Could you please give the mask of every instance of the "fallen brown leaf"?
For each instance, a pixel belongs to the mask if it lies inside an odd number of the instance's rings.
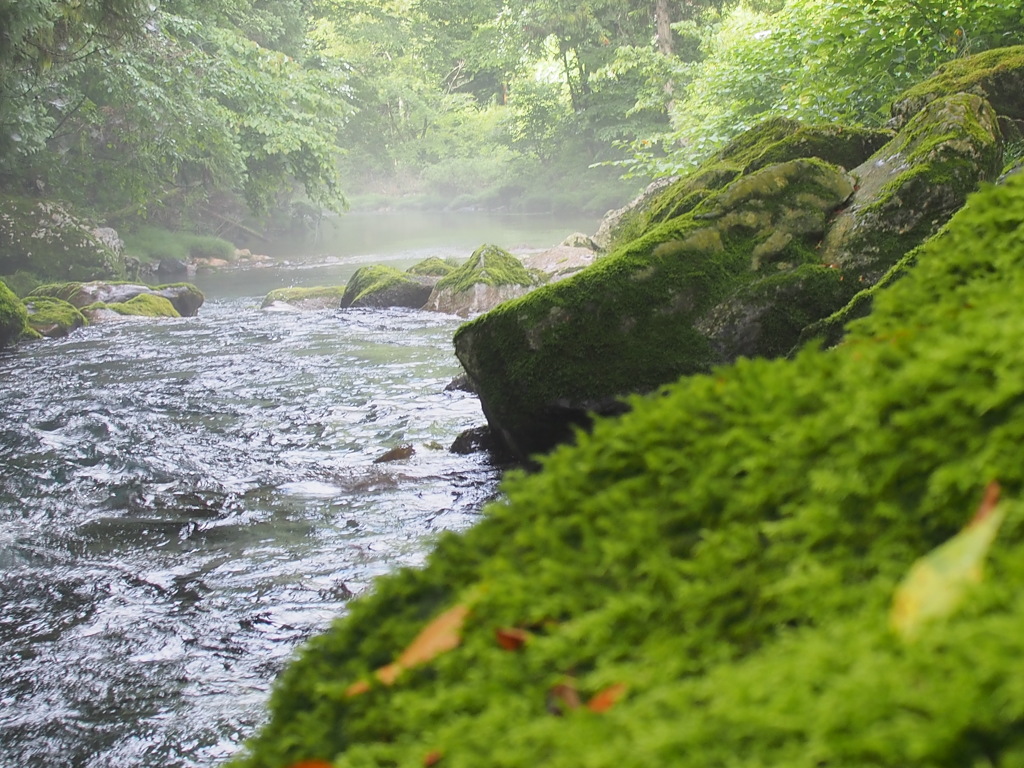
[[[502,648],[509,651],[516,651],[523,647],[529,639],[530,635],[527,631],[519,628],[498,628],[495,631],[497,641]]]
[[[591,698],[587,704],[587,708],[593,712],[598,713],[603,713],[610,709],[623,697],[627,690],[627,686],[622,683],[616,683],[600,691]]]
[[[439,615],[433,620],[419,633],[394,662],[378,669],[374,674],[385,685],[391,686],[403,672],[413,667],[426,663],[458,646],[461,641],[461,631],[470,609],[467,605],[458,604]],[[350,697],[366,693],[371,689],[367,681],[360,681],[348,687],[345,694]]]

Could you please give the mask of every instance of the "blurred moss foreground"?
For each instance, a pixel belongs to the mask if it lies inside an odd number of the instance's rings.
[[[481,523],[463,535],[444,535],[423,570],[405,570],[380,580],[329,632],[311,641],[282,677],[273,696],[271,720],[236,766],[291,766],[306,760],[340,766],[553,767],[762,766],[1010,767],[1024,765],[1024,486],[1024,299],[1024,173],[975,195],[944,231],[920,248],[907,275],[876,295],[872,315],[854,323],[841,346],[827,352],[808,348],[791,360],[750,360],[677,382],[656,396],[632,400],[632,412],[548,456],[540,473],[506,481],[507,501],[491,505]],[[906,639],[889,626],[894,593],[915,562],[952,538],[967,524],[995,480],[1001,488],[1000,526],[982,562],[970,562],[956,591],[939,577],[925,584],[925,592],[964,591]]]

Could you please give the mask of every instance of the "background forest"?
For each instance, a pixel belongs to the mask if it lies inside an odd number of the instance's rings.
[[[620,204],[646,181],[687,168],[766,115],[882,126],[890,98],[949,58],[1024,41],[1024,0],[753,0],[741,4],[710,0],[0,0],[0,184],[8,193],[61,200],[114,226],[130,228],[142,222],[200,230],[220,219],[277,214],[279,223],[347,207],[402,206],[600,212]]]

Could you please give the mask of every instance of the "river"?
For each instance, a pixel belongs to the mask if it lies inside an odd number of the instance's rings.
[[[346,601],[370,588],[374,577],[422,561],[434,534],[471,526],[498,482],[498,471],[481,456],[457,457],[446,449],[462,430],[484,423],[475,398],[444,388],[460,370],[450,347],[459,318],[410,310],[352,310],[297,314],[260,312],[259,300],[275,286],[343,283],[360,264],[385,262],[404,267],[432,255],[465,257],[481,242],[533,248],[552,245],[574,230],[594,231],[597,222],[474,215],[434,218],[420,215],[351,216],[313,242],[268,244],[288,265],[199,277],[208,300],[196,318],[165,321],[130,321],[86,328],[63,340],[34,343],[0,355],[0,465],[0,765],[104,768],[213,766],[233,755],[260,724],[272,680],[299,644],[345,611]],[[387,449],[412,444],[413,457],[394,463],[374,463]]]

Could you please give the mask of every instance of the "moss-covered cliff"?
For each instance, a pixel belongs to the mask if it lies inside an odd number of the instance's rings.
[[[539,475],[513,477],[475,529],[443,537],[423,570],[403,570],[382,580],[331,631],[313,640],[282,677],[273,697],[271,720],[236,766],[282,768],[310,759],[341,766],[655,766],[792,766],[926,768],[1017,765],[1024,757],[1024,695],[1017,668],[1024,649],[1024,471],[1024,356],[1016,332],[1024,323],[1024,175],[974,196],[941,236],[922,249],[905,277],[877,293],[872,315],[855,323],[844,343],[834,350],[805,349],[790,360],[748,360],[666,386],[657,397],[637,398],[622,419],[599,421],[591,434],[547,457]],[[907,643],[890,629],[888,617],[895,588],[914,561],[954,535],[967,522],[994,481],[1002,488],[1004,519],[981,580],[960,607],[923,625],[916,641]],[[429,629],[435,652],[423,655],[423,629]]]

